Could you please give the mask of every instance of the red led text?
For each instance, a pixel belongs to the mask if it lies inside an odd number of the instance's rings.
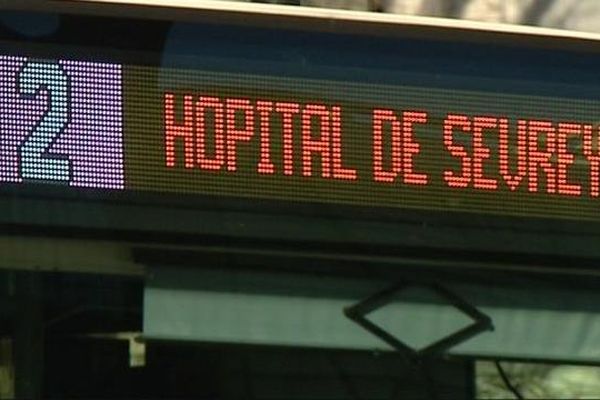
[[[239,169],[238,161],[240,153],[249,142],[257,142],[259,150],[257,156],[256,171],[261,174],[300,175],[306,177],[319,176],[323,178],[346,180],[357,180],[357,171],[344,164],[342,147],[342,111],[340,106],[312,103],[274,102],[266,100],[251,101],[247,99],[189,95],[179,96],[167,92],[164,97],[165,129],[165,158],[167,167],[175,167],[177,163],[175,147],[177,141],[183,145],[183,166],[188,169],[197,168],[205,170],[235,172]],[[283,148],[277,158],[282,160],[281,165],[276,165],[272,147],[273,137],[273,115],[277,115]],[[297,154],[302,161],[297,167],[294,161]],[[176,109],[180,110],[178,119]]]

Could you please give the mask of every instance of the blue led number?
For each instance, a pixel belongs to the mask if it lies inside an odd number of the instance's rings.
[[[19,74],[18,79],[19,90],[21,95],[29,97],[35,96],[43,87],[48,91],[48,106],[45,113],[35,126],[20,148],[21,166],[21,175],[23,179],[33,180],[70,181],[70,163],[68,159],[52,158],[47,156],[45,152],[65,128],[68,122],[69,112],[69,85],[68,78],[65,72],[57,62],[49,61],[28,61]]]

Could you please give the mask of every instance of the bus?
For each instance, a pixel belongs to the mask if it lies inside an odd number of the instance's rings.
[[[543,362],[598,365],[600,357],[595,344],[599,335],[600,133],[598,89],[599,35],[529,27],[266,4],[200,1],[113,0],[109,1],[7,1],[0,4],[0,126],[1,319],[0,376],[5,398],[125,397],[234,399],[415,398],[475,398],[476,360]]]

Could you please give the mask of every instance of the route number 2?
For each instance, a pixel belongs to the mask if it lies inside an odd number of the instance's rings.
[[[30,180],[70,181],[70,163],[68,159],[55,156],[48,156],[47,150],[64,130],[69,120],[69,79],[62,67],[57,62],[49,61],[39,61],[31,60],[26,63],[18,75],[18,88],[21,95],[28,97],[35,97],[38,92],[45,88],[48,93],[48,105],[47,110],[29,134],[20,148],[20,171],[23,179]]]

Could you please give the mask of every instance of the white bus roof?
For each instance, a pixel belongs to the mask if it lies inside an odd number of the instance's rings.
[[[587,50],[598,51],[600,47],[600,34],[520,25],[383,13],[354,11],[323,8],[213,0],[6,0],[0,0],[0,10],[45,11],[76,14],[195,22],[226,23],[275,28],[294,28],[312,31],[325,31],[339,33],[371,34],[390,36],[408,36],[442,40],[454,39],[485,43],[518,42],[538,47],[583,47]]]

